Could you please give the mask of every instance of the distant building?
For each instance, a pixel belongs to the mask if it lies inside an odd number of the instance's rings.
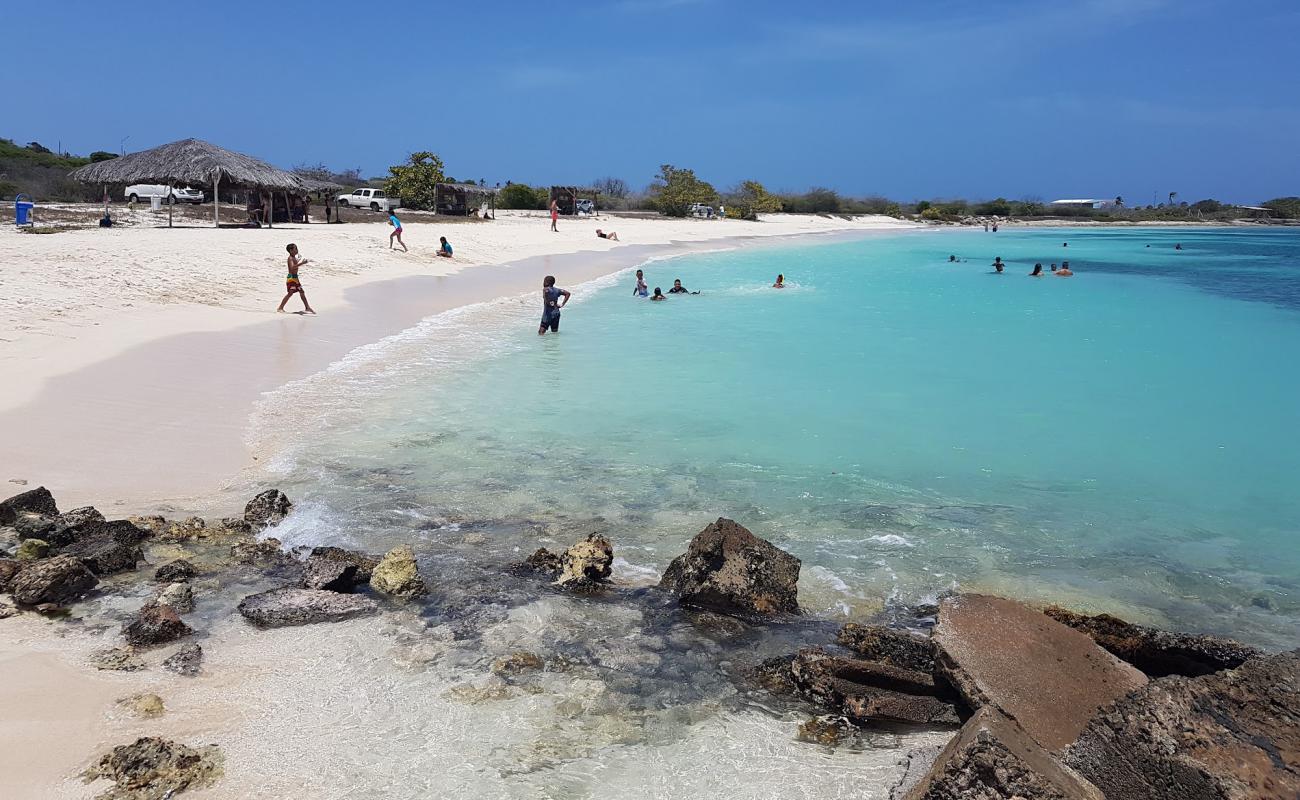
[[[1111,199],[1102,200],[1098,199],[1059,199],[1051,202],[1050,205],[1058,207],[1081,208],[1100,209],[1111,208],[1115,206],[1115,201]]]

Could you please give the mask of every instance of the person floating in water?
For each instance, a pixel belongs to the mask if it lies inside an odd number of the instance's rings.
[[[1183,249],[1181,243],[1176,243],[1174,250],[1181,250]]]
[[[1050,271],[1054,273],[1056,272],[1058,268],[1056,263],[1054,261],[1050,266]]]
[[[543,313],[538,335],[543,335],[549,330],[558,333],[560,322],[560,311],[571,297],[571,293],[555,286],[556,279],[549,275],[544,278],[543,287]]]
[[[995,257],[995,260],[992,265],[998,272],[1001,272],[1004,266],[1003,260],[999,257]]]
[[[655,287],[653,295],[650,299],[653,301],[663,301],[667,299],[665,295],[661,291],[660,287]]]
[[[686,294],[690,293],[687,288],[683,286],[680,279],[675,279],[673,287],[667,292],[671,294]],[[699,292],[695,292],[692,294],[699,294]]]
[[[949,263],[955,263],[959,261],[955,255],[950,255],[949,260],[948,258]]]
[[[1055,275],[1061,277],[1068,277],[1073,276],[1074,273],[1070,270],[1068,260],[1067,262],[1063,262],[1061,268],[1055,271]]]
[[[453,256],[453,249],[445,236],[440,236],[440,248],[437,252],[437,256],[441,257],[452,258]]]
[[[1035,263],[1033,270],[1028,276],[1035,277],[1041,277],[1043,276],[1041,263]]]
[[[649,296],[648,287],[644,278],[643,270],[639,269],[636,272],[636,284],[634,288],[633,296],[645,297]]]
[[[772,288],[782,289],[786,288],[783,274],[779,274],[776,279],[776,282],[773,284]]]
[[[994,273],[990,274],[1004,274],[1004,264],[999,260],[993,264],[994,269]]]
[[[1068,248],[1068,242],[1063,242],[1063,248]]]
[[[286,293],[276,312],[283,312],[286,304],[295,293],[299,294],[303,303],[305,312],[313,314],[317,313],[310,306],[299,278],[299,267],[311,263],[309,259],[299,259],[297,244],[291,243],[285,247],[288,254],[287,262]]]
[[[620,241],[616,232],[610,232],[606,233],[601,229],[596,229],[596,235],[600,238],[612,241]]]
[[[388,220],[390,225],[395,229],[390,234],[390,250],[393,249],[393,242],[394,240],[403,247],[404,252],[408,252],[408,248],[404,243],[402,239],[402,224],[399,218],[394,214],[396,213],[391,211]]]

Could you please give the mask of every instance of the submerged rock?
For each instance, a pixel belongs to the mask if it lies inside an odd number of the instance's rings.
[[[1190,678],[1177,676],[1161,678],[1110,705],[1095,716],[1065,754],[1065,761],[1097,785],[1109,800],[1236,800],[1240,798],[1300,798],[1300,650],[1273,656],[1254,658],[1236,669]]]
[[[155,737],[141,737],[133,744],[116,746],[82,774],[82,778],[87,784],[101,778],[117,784],[98,796],[98,800],[163,800],[188,789],[205,787],[215,783],[223,773],[223,756],[215,744],[196,749],[176,742]]]
[[[523,562],[516,567],[521,571],[532,571],[547,574],[559,573],[561,566],[560,556],[543,547],[535,551]]]
[[[493,672],[499,675],[514,675],[530,671],[541,670],[544,665],[542,658],[533,653],[521,651],[506,657],[499,658],[493,663],[491,668]]]
[[[924,725],[957,725],[961,721],[954,705],[935,696],[936,689],[932,676],[879,663],[833,656],[818,648],[806,648],[795,656],[790,666],[793,685],[807,698],[858,723],[885,721]]]
[[[191,580],[196,574],[196,569],[192,563],[184,559],[178,559],[159,566],[154,574],[154,581],[163,583],[185,582]]]
[[[101,576],[134,569],[139,561],[143,560],[143,554],[139,546],[148,533],[125,520],[112,521],[88,523],[77,530],[77,538],[70,544],[61,549],[61,554],[73,556],[79,559],[97,575]]]
[[[801,561],[755,535],[731,519],[720,518],[691,539],[687,553],[672,560],[659,585],[679,596],[681,604],[707,608],[719,611],[764,614],[798,614],[797,583]]]
[[[150,693],[143,693],[119,700],[118,705],[122,706],[136,716],[147,719],[159,717],[165,713],[165,706],[162,700],[158,695]]]
[[[98,584],[98,578],[79,560],[69,555],[60,555],[31,563],[9,581],[9,590],[17,602],[27,605],[38,605],[44,603],[66,605],[84,596]]]
[[[261,562],[274,561],[284,557],[281,542],[273,537],[262,540],[251,540],[238,542],[231,546],[230,551],[232,557],[237,563],[251,565]]]
[[[748,672],[748,678],[754,683],[775,694],[782,695],[794,695],[799,691],[793,679],[792,666],[795,655],[784,655],[766,659]]]
[[[973,710],[989,705],[1015,720],[1041,747],[1057,753],[1073,742],[1097,709],[1146,684],[1147,679],[1141,672],[1097,646],[1090,638],[1019,602],[985,595],[966,594],[943,600],[933,638],[936,648],[936,674],[952,685]]]
[[[1088,616],[1053,606],[1044,610],[1045,614],[1059,622],[1084,633],[1105,649],[1152,677],[1171,675],[1196,676],[1238,667],[1251,658],[1262,654],[1257,649],[1229,639],[1205,635],[1180,634],[1133,624],[1107,614]]]
[[[310,589],[317,589],[338,592],[352,592],[361,582],[358,567],[355,563],[312,554],[304,562],[301,586]]]
[[[243,518],[255,531],[278,524],[291,510],[292,504],[287,497],[277,489],[271,489],[262,492],[257,495],[246,504]]]
[[[114,647],[92,653],[89,662],[97,669],[105,671],[121,671],[130,672],[144,670],[145,664],[135,657],[135,649],[131,647]]]
[[[41,486],[8,498],[0,502],[0,526],[12,525],[25,513],[46,517],[56,517],[59,513],[56,502],[51,494],[45,487]]]
[[[175,608],[152,600],[145,603],[133,618],[122,627],[123,634],[129,644],[136,647],[147,647],[167,643],[191,634],[193,630],[181,620]]]
[[[370,581],[371,587],[382,593],[401,598],[413,598],[427,594],[427,587],[419,574],[414,552],[410,545],[400,545],[389,551],[374,569]]]
[[[880,626],[846,623],[837,635],[837,642],[855,652],[864,659],[892,665],[900,668],[930,673],[934,671],[934,648],[930,639],[917,636],[901,630]]]
[[[239,604],[238,610],[244,617],[260,627],[280,627],[340,621],[378,613],[378,605],[372,599],[359,595],[343,594],[329,591],[291,587],[283,587],[245,597]]]
[[[182,646],[162,662],[163,669],[183,676],[192,677],[200,674],[203,655],[203,649],[197,643],[189,643]]]
[[[847,718],[841,715],[821,715],[812,718],[800,724],[796,737],[799,740],[825,746],[834,746],[856,735],[857,729]]]

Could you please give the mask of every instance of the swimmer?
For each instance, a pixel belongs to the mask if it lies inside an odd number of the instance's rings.
[[[634,288],[633,296],[645,297],[649,294],[647,285],[644,279],[644,275],[643,270],[639,269],[636,272],[636,284]]]
[[[1035,277],[1041,277],[1043,276],[1041,263],[1036,263],[1032,271],[1028,276]]]
[[[948,258],[949,263],[956,263],[958,260],[956,256],[954,255],[950,255],[949,260]]]
[[[1056,272],[1058,268],[1056,263],[1053,262],[1050,266],[1050,271],[1054,273]]]
[[[782,289],[786,288],[783,274],[779,274],[776,279],[776,281],[773,285],[772,288]]]
[[[668,298],[664,295],[659,287],[655,287],[653,295],[650,299],[653,301],[664,301]]]
[[[685,294],[690,293],[682,284],[680,279],[675,279],[673,287],[669,291],[668,293],[675,294]]]
[[[1068,262],[1064,262],[1061,268],[1055,272],[1055,275],[1061,277],[1068,277],[1073,276],[1074,273],[1069,269]]]

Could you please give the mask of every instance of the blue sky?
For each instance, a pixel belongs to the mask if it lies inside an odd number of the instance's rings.
[[[415,150],[434,150],[456,178],[551,183],[618,175],[639,188],[666,162],[693,168],[721,189],[753,177],[775,190],[828,186],[853,195],[882,194],[901,199],[941,197],[1113,197],[1147,204],[1153,194],[1247,202],[1300,193],[1300,83],[1294,75],[1300,4],[1283,0],[1072,0],[1068,2],[766,2],[762,0],[649,0],[422,3],[319,0],[311,3],[56,3],[5,14],[9,89],[0,105],[0,136],[78,152],[143,148],[193,135],[286,166],[320,162],[377,176]]]

